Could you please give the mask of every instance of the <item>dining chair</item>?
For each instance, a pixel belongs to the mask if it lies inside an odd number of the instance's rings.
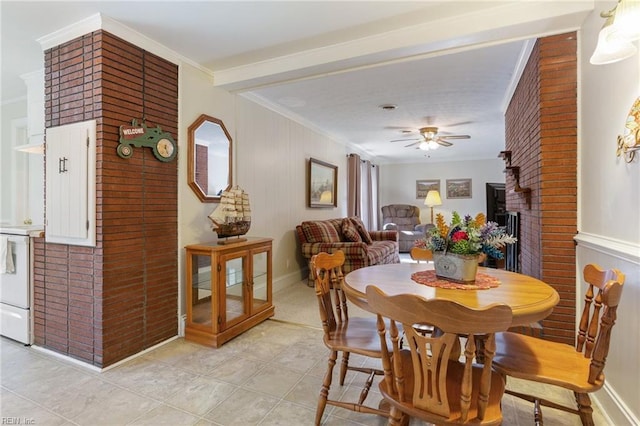
[[[410,251],[410,255],[411,259],[419,263],[422,261],[429,262],[433,262],[433,252],[429,249],[418,247],[413,247]]]
[[[509,306],[502,304],[495,304],[483,309],[472,309],[452,301],[441,299],[427,300],[418,295],[404,294],[388,296],[373,284],[366,287],[367,304],[377,313],[378,329],[381,341],[385,341],[390,333],[391,352],[382,344],[382,362],[385,376],[379,387],[384,399],[390,403],[389,425],[407,424],[411,416],[437,425],[448,424],[499,425],[502,421],[501,400],[505,387],[504,377],[492,370],[492,362],[496,332],[507,330],[512,321],[512,312]],[[477,347],[475,337],[482,337],[484,364],[474,363]],[[425,334],[415,328],[415,324],[429,324],[441,332]],[[457,342],[462,334],[475,338],[465,338],[464,354],[460,357]],[[409,349],[402,349],[400,345],[401,338]],[[399,324],[404,328],[404,337],[399,331]],[[387,332],[386,319],[389,324]]]
[[[351,353],[373,358],[381,359],[382,355],[375,318],[349,318],[347,300],[342,286],[344,278],[342,268],[346,257],[341,249],[331,254],[322,252],[313,256],[310,261],[324,334],[323,340],[325,345],[330,351],[327,369],[324,378],[318,401],[315,420],[316,425],[320,424],[325,408],[327,404],[358,412],[375,414],[388,417],[390,411],[364,405],[375,376],[383,376],[382,369],[349,366],[349,358]],[[343,352],[339,378],[340,386],[344,385],[347,370],[368,374],[358,400],[354,402],[328,398],[332,381],[333,369],[339,352]]]
[[[571,407],[533,395],[522,393],[507,389],[507,393],[534,403],[534,420],[536,425],[543,425],[541,406],[546,406],[579,415],[583,425],[593,425],[592,409],[589,394],[600,389],[605,381],[604,368],[609,348],[611,332],[617,316],[617,307],[621,297],[625,275],[617,269],[605,270],[594,264],[589,264],[584,267],[583,276],[587,286],[583,311],[581,317],[575,346],[511,332],[499,333],[496,337],[496,353],[493,367],[504,375],[567,389],[574,393],[577,408]]]

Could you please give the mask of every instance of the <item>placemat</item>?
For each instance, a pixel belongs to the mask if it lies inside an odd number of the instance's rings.
[[[477,273],[475,282],[473,283],[466,284],[454,282],[443,279],[437,277],[435,270],[427,270],[418,272],[412,274],[411,277],[417,283],[433,287],[448,289],[479,290],[487,289],[497,287],[500,285],[500,281],[496,278],[484,273]]]

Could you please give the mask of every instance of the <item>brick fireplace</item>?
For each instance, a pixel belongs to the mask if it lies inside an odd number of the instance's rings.
[[[557,289],[561,300],[549,317],[542,321],[543,336],[548,339],[574,344],[574,337],[576,284],[574,236],[577,232],[577,36],[575,32],[538,39],[506,113],[506,150],[511,152],[511,165],[519,167],[519,187],[530,189],[530,193],[513,191],[517,185],[514,174],[507,173],[506,184],[507,210],[519,213],[520,269],[522,273],[536,277]]]

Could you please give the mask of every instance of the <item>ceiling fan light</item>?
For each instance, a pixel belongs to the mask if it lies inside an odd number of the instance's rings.
[[[418,146],[419,149],[427,151],[429,150],[429,143],[422,141]]]
[[[438,148],[439,146],[439,144],[433,140],[432,140],[427,143],[429,149],[434,150]]]

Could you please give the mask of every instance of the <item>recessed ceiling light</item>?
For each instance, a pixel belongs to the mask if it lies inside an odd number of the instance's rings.
[[[397,109],[398,106],[394,104],[382,104],[384,105],[380,105],[379,107],[384,110],[393,110]]]

